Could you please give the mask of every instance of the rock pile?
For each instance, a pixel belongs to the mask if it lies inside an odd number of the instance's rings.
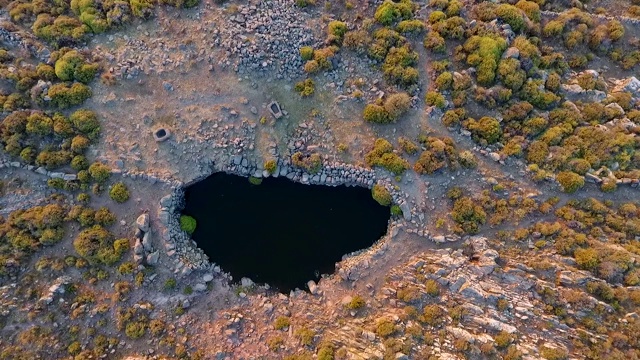
[[[276,69],[276,78],[290,80],[302,74],[302,60],[299,54],[299,48],[303,46],[315,46],[319,45],[313,36],[312,30],[307,26],[310,22],[310,15],[297,9],[294,0],[255,1],[247,5],[239,5],[236,13],[226,19],[225,24],[219,27],[220,31],[220,39],[216,39],[216,44],[226,50],[226,55],[217,63],[223,66],[228,66],[232,64],[231,56],[238,56],[235,69],[239,74],[250,73],[270,73]]]
[[[169,257],[174,259],[175,264],[175,273],[182,276],[190,274],[193,270],[207,270],[213,266],[209,261],[208,257],[199,249],[194,241],[190,239],[189,235],[180,228],[179,217],[179,213],[183,206],[184,202],[184,194],[182,189],[177,189],[172,193],[161,198],[158,210],[159,227],[158,227],[166,253]]]
[[[134,260],[138,266],[145,264],[153,266],[157,264],[159,259],[160,252],[154,249],[151,239],[151,230],[150,226],[149,215],[144,213],[137,218],[135,226]]]

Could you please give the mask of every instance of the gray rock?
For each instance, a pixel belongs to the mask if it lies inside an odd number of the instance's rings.
[[[308,280],[307,287],[308,287],[311,294],[316,295],[318,290],[317,287],[316,283],[312,280],[310,280],[309,282]]]
[[[145,232],[142,239],[142,244],[145,251],[147,252],[151,252],[153,249],[150,238],[150,234],[149,232]]]
[[[520,55],[519,49],[515,47],[510,47],[503,53],[502,58],[504,59],[511,58],[518,59]]]
[[[164,225],[168,225],[170,217],[169,211],[161,210],[158,214],[159,221]]]
[[[166,208],[170,207],[172,202],[172,198],[171,195],[167,195],[163,197],[162,197],[160,201],[160,206]]]
[[[144,248],[140,240],[138,239],[136,239],[136,241],[134,245],[134,254],[141,255],[139,254],[144,254]]]
[[[207,285],[203,283],[199,283],[193,286],[193,290],[197,292],[203,292],[207,290]]]
[[[136,222],[137,228],[144,232],[148,232],[149,230],[149,216],[147,213],[143,213],[137,218]]]
[[[147,264],[152,265],[156,265],[159,259],[159,253],[160,252],[156,251],[155,252],[148,254],[146,258]]]

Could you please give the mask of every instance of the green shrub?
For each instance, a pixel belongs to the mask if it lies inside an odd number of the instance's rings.
[[[141,322],[128,322],[125,329],[125,333],[129,338],[133,339],[137,339],[143,336],[145,332],[146,328],[146,327],[145,323]]]
[[[391,335],[396,332],[396,328],[394,324],[391,320],[384,318],[386,319],[381,319],[377,321],[376,328],[376,334],[381,337],[385,338]]]
[[[567,193],[573,193],[584,186],[584,178],[578,174],[570,171],[565,171],[558,173],[556,179],[561,186],[563,191]]]
[[[402,115],[410,108],[411,104],[411,99],[409,95],[405,93],[396,93],[391,95],[385,100],[384,105],[384,109],[388,115],[390,119],[394,121]]]
[[[289,317],[283,316],[279,316],[276,320],[274,324],[274,328],[277,330],[283,330],[289,327],[290,325],[290,321]]]
[[[248,179],[249,183],[251,183],[253,185],[261,185],[261,184],[263,180],[262,178],[254,177],[255,176],[250,176]]]
[[[95,113],[92,111],[84,109],[81,109],[76,111],[70,115],[69,119],[77,130],[86,135],[90,138],[95,138],[100,130],[100,124]]]
[[[105,207],[101,207],[101,208],[97,210],[94,214],[94,219],[96,223],[101,225],[105,227],[108,226],[112,225],[116,220],[115,216],[109,209]],[[85,193],[79,195],[81,195],[85,194],[88,199],[89,195]],[[114,244],[114,249],[115,247],[117,251],[117,248]]]
[[[425,290],[427,294],[433,297],[437,297],[440,293],[440,289],[438,284],[435,280],[431,279],[429,279],[425,284]]]
[[[401,174],[409,167],[409,163],[393,152],[393,146],[385,139],[380,138],[375,141],[373,149],[365,155],[365,161],[370,166],[380,166],[392,172],[397,175]]]
[[[300,152],[295,152],[291,157],[291,161],[294,166],[301,168],[312,174],[317,173],[320,169],[322,165],[322,161],[319,154],[315,153],[305,155]]]
[[[521,10],[524,11],[528,18],[534,22],[539,23],[541,19],[541,14],[539,5],[536,2],[524,0],[519,0],[515,6]]]
[[[457,108],[455,109],[446,111],[442,118],[442,121],[445,126],[449,127],[453,127],[459,125],[462,120],[465,116],[466,115],[466,111],[462,108]]]
[[[399,205],[392,205],[390,208],[390,212],[392,216],[397,217],[399,217],[403,215],[403,211],[401,209]]]
[[[81,231],[74,240],[73,244],[76,251],[79,255],[91,261],[111,265],[117,262],[120,258],[121,254],[115,251],[112,234],[99,225],[96,225],[92,227]]]
[[[398,138],[398,143],[403,151],[408,154],[411,155],[415,154],[420,149],[417,145],[407,138],[403,137],[399,137],[401,138]]]
[[[439,108],[443,108],[446,106],[446,102],[444,96],[439,93],[435,91],[428,91],[425,97],[425,101],[428,106],[434,106]]]
[[[446,165],[433,151],[427,150],[422,152],[419,158],[414,165],[414,170],[419,174],[432,174]]]
[[[111,175],[111,171],[109,167],[101,163],[95,162],[89,166],[88,170],[90,175],[92,179],[98,183],[103,183],[108,180]]]
[[[399,22],[396,28],[397,31],[401,33],[416,33],[424,31],[425,27],[425,25],[423,21],[416,19],[412,20],[406,20]]]
[[[74,170],[78,171],[87,169],[89,166],[89,164],[85,156],[81,155],[77,155],[73,157],[73,158],[70,165]]]
[[[172,290],[176,288],[177,284],[176,280],[174,278],[170,278],[166,280],[163,287],[165,291],[170,290]]]
[[[518,8],[512,5],[506,4],[500,4],[496,10],[496,15],[504,21],[509,24],[514,32],[517,32],[523,29],[525,24],[525,21],[521,12]]]
[[[303,61],[313,60],[314,49],[312,47],[308,46],[304,46],[299,49],[300,55]]]
[[[267,160],[264,164],[264,168],[271,174],[275,173],[275,172],[277,169],[277,163],[275,160],[271,159],[272,160]]]
[[[547,37],[554,37],[559,35],[563,33],[564,27],[564,23],[560,21],[556,20],[551,20],[544,26],[543,31],[543,35]]]
[[[455,222],[459,224],[465,232],[473,234],[479,232],[479,226],[486,222],[486,214],[482,207],[476,203],[471,198],[463,197],[455,200],[451,215]]]
[[[439,91],[450,90],[453,83],[453,77],[452,73],[447,71],[442,73],[436,78],[435,83],[435,84]]]
[[[192,235],[195,230],[197,225],[196,221],[193,217],[186,215],[181,215],[180,220],[180,228],[184,231],[190,235]]]
[[[119,203],[123,203],[127,201],[128,200],[130,196],[129,191],[125,184],[122,182],[116,182],[111,188],[109,192],[109,195],[111,199]]]
[[[47,136],[53,132],[53,120],[49,117],[42,113],[38,112],[34,112],[27,118],[26,129],[27,133],[36,134],[42,136]]]
[[[86,85],[79,83],[74,83],[69,87],[63,83],[59,83],[51,86],[48,90],[48,95],[51,99],[52,104],[62,109],[81,104],[92,95],[91,89]]]
[[[446,44],[445,40],[438,32],[434,31],[430,31],[425,37],[423,43],[424,47],[436,53],[444,53],[446,49]]]
[[[363,113],[363,117],[365,121],[373,123],[388,123],[393,121],[389,114],[383,106],[375,104],[367,104],[364,109]]]
[[[521,68],[520,63],[517,59],[509,58],[507,59],[503,59],[499,62],[498,69],[498,74],[504,85],[510,89],[515,90],[519,90],[524,83],[527,77],[526,73]]]
[[[328,25],[328,33],[341,39],[343,38],[348,29],[346,23],[342,22],[343,21],[332,20]]]
[[[540,354],[544,359],[551,360],[563,360],[568,359],[569,354],[568,354],[567,350],[559,348],[543,346],[540,350]]]
[[[529,146],[527,150],[527,161],[531,163],[541,165],[546,159],[549,153],[549,149],[547,144],[542,141],[533,141]]]
[[[302,97],[307,97],[313,95],[315,91],[315,84],[313,80],[311,79],[306,79],[304,80],[299,82],[295,84],[294,90],[299,93]]]
[[[353,310],[357,310],[362,308],[366,305],[366,301],[360,295],[356,295],[352,297],[350,302],[346,304],[347,309]]]
[[[70,149],[75,153],[79,154],[83,153],[87,149],[90,144],[90,143],[89,139],[84,136],[80,135],[78,135],[73,138],[71,142],[71,146]]]
[[[616,190],[617,188],[617,184],[615,179],[606,178],[602,183],[600,189],[604,192],[612,192]]]
[[[485,140],[489,144],[495,143],[501,138],[502,134],[500,123],[494,118],[485,116],[478,121],[472,119],[467,123],[467,127],[479,138]]]
[[[387,206],[391,205],[392,200],[393,200],[390,192],[384,186],[379,184],[375,184],[372,189],[372,195],[373,199],[377,201],[380,205]]]
[[[599,253],[596,249],[592,248],[579,248],[575,250],[574,255],[576,262],[580,268],[588,270],[594,270],[599,265],[600,261],[600,257]]]

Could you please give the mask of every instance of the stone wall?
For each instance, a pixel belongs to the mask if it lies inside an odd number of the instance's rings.
[[[276,171],[271,175],[259,165],[237,154],[232,158],[230,163],[214,170],[213,172],[223,172],[243,176],[252,176],[260,178],[272,176],[277,177],[283,176],[293,181],[305,184],[312,184],[332,186],[344,185],[349,186],[361,186],[367,188],[372,188],[374,184],[379,183],[386,187],[391,193],[395,203],[406,204],[406,196],[394,188],[389,181],[377,181],[375,171],[348,164],[333,162],[325,162],[318,173],[310,174],[291,165],[289,159],[279,159]],[[197,179],[187,184],[172,187],[172,192],[161,198],[158,208],[158,232],[168,257],[174,259],[176,266],[175,273],[182,276],[190,274],[193,270],[213,270],[219,274],[220,268],[210,263],[208,258],[187,233],[181,230],[179,220],[181,211],[184,207],[184,188],[205,178],[209,175]],[[410,209],[406,218],[411,218]]]

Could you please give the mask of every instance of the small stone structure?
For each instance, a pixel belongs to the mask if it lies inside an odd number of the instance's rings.
[[[268,105],[268,109],[272,116],[276,119],[278,119],[282,117],[283,115],[281,108],[278,102],[277,101],[273,101]]]
[[[161,142],[165,141],[171,137],[171,132],[166,128],[161,128],[157,129],[153,132],[154,138],[156,142]]]

